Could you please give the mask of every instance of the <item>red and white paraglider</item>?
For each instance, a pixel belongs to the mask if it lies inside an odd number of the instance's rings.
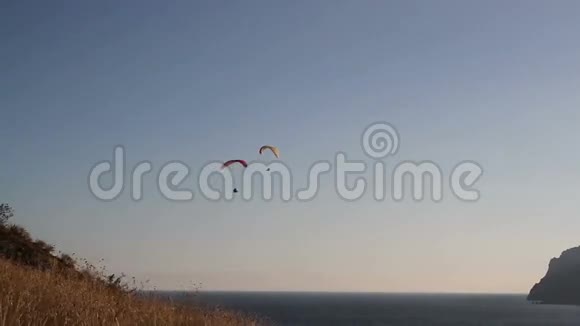
[[[238,159],[236,160],[230,160],[223,163],[222,168],[223,169],[227,168],[233,165],[238,164],[242,165],[245,169],[248,165],[248,163],[244,160]],[[236,193],[238,192],[237,188],[235,188],[234,187],[233,192]]]
[[[239,160],[230,160],[223,163],[222,168],[223,169],[230,166],[234,164],[240,164],[245,167],[249,166],[245,160],[237,159]]]

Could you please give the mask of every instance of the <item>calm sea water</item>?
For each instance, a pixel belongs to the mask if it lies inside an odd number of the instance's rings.
[[[428,294],[424,295],[414,294],[311,293],[217,292],[199,293],[195,295],[186,295],[174,292],[169,295],[177,301],[184,300],[200,304],[224,307],[269,318],[275,325],[370,325],[411,326],[419,325],[466,326],[580,326],[580,307],[570,306],[540,305],[528,303],[523,295],[490,295]]]

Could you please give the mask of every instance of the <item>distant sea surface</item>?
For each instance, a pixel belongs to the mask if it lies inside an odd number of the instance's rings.
[[[180,292],[162,292],[176,301],[183,301],[216,307],[227,308],[258,316],[264,317],[276,325],[351,325],[428,326],[432,325],[453,326],[580,326],[580,307],[572,306],[542,305],[527,303],[525,295],[478,295],[448,294],[390,294],[368,293],[307,293],[285,292],[204,292],[195,294]]]

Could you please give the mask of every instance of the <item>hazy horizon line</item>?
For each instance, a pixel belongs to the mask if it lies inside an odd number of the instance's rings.
[[[382,294],[405,295],[523,295],[527,296],[527,293],[521,292],[464,292],[460,291],[444,292],[431,292],[409,291],[404,292],[402,291],[327,291],[305,290],[196,290],[143,290],[143,292],[186,292],[209,293],[271,293],[304,294]]]

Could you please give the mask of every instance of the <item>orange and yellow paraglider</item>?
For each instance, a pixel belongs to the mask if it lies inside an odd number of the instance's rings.
[[[263,154],[264,151],[269,150],[274,154],[276,158],[279,158],[280,156],[280,152],[278,148],[274,146],[268,145],[263,145],[259,150],[259,154]]]

